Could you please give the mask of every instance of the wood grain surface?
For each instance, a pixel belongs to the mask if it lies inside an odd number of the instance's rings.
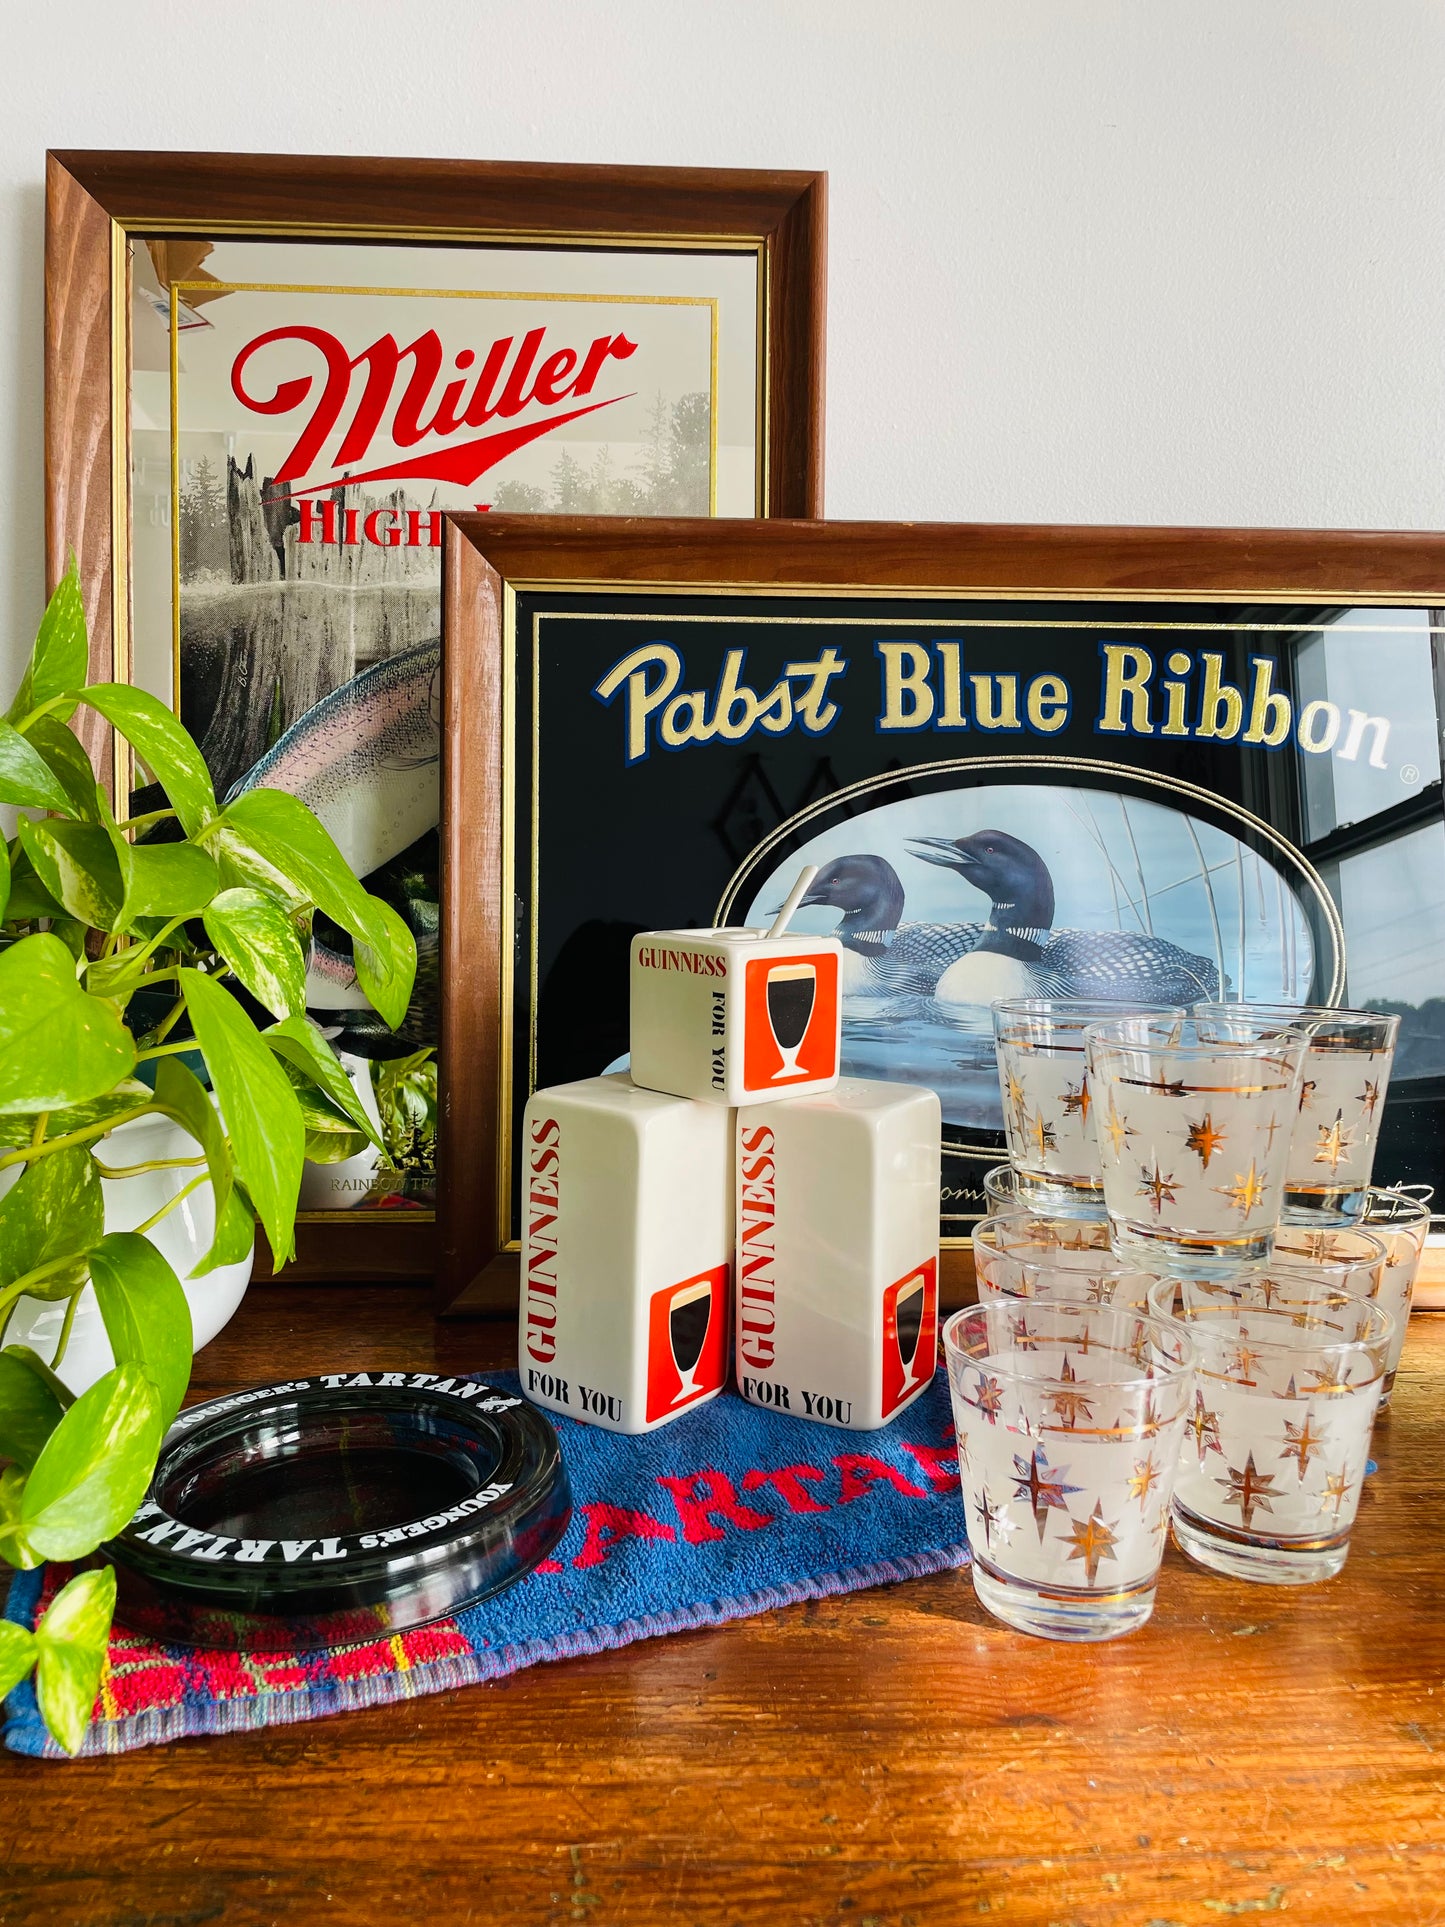
[[[508,581],[841,587],[898,586],[913,590],[996,591],[1005,596],[1118,593],[1127,597],[1242,597],[1439,601],[1445,585],[1445,536],[1437,533],[1206,528],[875,522],[744,521],[458,514],[448,521]]]
[[[1154,1621],[1113,1646],[1075,1649],[1027,1640],[992,1623],[975,1603],[967,1573],[938,1576],[525,1672],[507,1681],[330,1720],[66,1766],[0,1758],[0,1919],[6,1926],[171,1927],[402,1923],[664,1923],[687,1927],[956,1927],[974,1920],[1041,1927],[1220,1927],[1278,1913],[1296,1923],[1433,1923],[1445,1917],[1445,1543],[1439,1529],[1439,1482],[1445,1454],[1445,1319],[1416,1318],[1343,1576],[1319,1588],[1268,1590],[1203,1574],[1170,1551]],[[480,1368],[508,1360],[513,1333],[504,1323],[432,1323],[421,1288],[345,1291],[255,1288],[235,1323],[199,1357],[198,1392],[275,1376],[361,1366]]]

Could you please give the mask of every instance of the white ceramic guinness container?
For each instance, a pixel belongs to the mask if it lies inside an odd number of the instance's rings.
[[[786,933],[772,938],[762,929],[726,928],[645,933],[634,939],[631,953],[630,1072],[637,1085],[723,1106],[763,1102],[831,1088],[838,1079],[841,1021],[840,978],[841,946],[835,938]]]
[[[941,1119],[939,1099],[930,1089],[886,1082],[843,1079],[829,1093],[738,1109],[737,1117],[736,1371],[739,1389],[750,1403],[858,1431],[876,1429],[900,1412],[927,1387],[936,1362],[938,1241]]]
[[[650,1431],[719,1393],[726,1381],[733,1235],[733,1114],[724,1108],[639,1088],[627,1075],[610,1075],[537,1091],[525,1107],[521,1149],[523,1240],[519,1316],[519,1368],[525,1393],[538,1406],[630,1435]]]

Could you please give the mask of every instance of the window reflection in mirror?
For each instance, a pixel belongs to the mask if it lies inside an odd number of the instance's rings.
[[[1332,704],[1339,717],[1338,734],[1329,752],[1303,757],[1305,834],[1310,842],[1400,804],[1440,777],[1439,732],[1427,610],[1347,609],[1330,629],[1312,634],[1295,646],[1295,671],[1298,706]],[[1323,735],[1333,724],[1331,712],[1321,708],[1317,727]]]

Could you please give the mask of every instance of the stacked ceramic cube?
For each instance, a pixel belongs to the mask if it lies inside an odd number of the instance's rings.
[[[733,1355],[739,1392],[752,1403],[795,1417],[866,1431],[884,1423],[926,1388],[936,1357],[940,1105],[933,1091],[896,1083],[840,1078],[840,944],[834,939],[739,928],[646,933],[632,943],[630,1071],[537,1091],[526,1106],[522,1140],[522,1261],[518,1359],[527,1396],[549,1409],[625,1433],[648,1432],[720,1393]]]

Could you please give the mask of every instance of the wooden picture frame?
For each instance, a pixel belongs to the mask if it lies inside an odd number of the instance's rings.
[[[1445,537],[1401,533],[917,525],[874,523],[652,523],[458,516],[448,522],[444,579],[444,680],[443,857],[446,875],[441,1080],[444,1133],[439,1192],[438,1306],[445,1312],[502,1311],[516,1303],[517,1254],[509,1226],[509,1129],[529,1086],[520,1069],[536,1057],[535,1000],[509,961],[518,958],[530,917],[536,958],[537,882],[554,859],[536,855],[535,829],[558,785],[588,784],[586,844],[594,874],[643,905],[629,928],[677,927],[674,898],[647,923],[648,890],[633,888],[623,814],[607,772],[635,756],[639,770],[657,740],[625,738],[623,718],[601,707],[619,687],[616,671],[597,681],[598,665],[623,646],[612,635],[680,636],[679,656],[714,623],[726,635],[765,637],[767,624],[839,625],[817,633],[846,638],[869,629],[920,639],[902,646],[928,652],[938,713],[920,736],[915,713],[890,738],[884,728],[892,662],[877,639],[878,664],[832,686],[846,691],[823,726],[834,785],[783,824],[795,845],[805,818],[826,821],[837,797],[908,778],[925,787],[961,765],[946,758],[948,727],[968,728],[943,684],[952,634],[970,636],[990,680],[1037,648],[1077,687],[1065,691],[1073,782],[1101,784],[1135,772],[1099,760],[1098,733],[1110,720],[1088,678],[1114,674],[1115,660],[1095,649],[1101,635],[1134,635],[1156,678],[1153,712],[1132,710],[1124,732],[1105,741],[1111,755],[1122,755],[1141,713],[1155,720],[1131,754],[1155,759],[1157,777],[1138,762],[1139,781],[1188,793],[1200,824],[1250,822],[1255,878],[1262,850],[1300,884],[1287,903],[1282,885],[1277,918],[1295,951],[1278,938],[1279,966],[1313,993],[1339,996],[1342,968],[1332,913],[1316,867],[1349,864],[1360,852],[1418,834],[1441,847],[1439,906],[1431,899],[1430,917],[1445,917],[1445,846],[1437,745],[1415,765],[1387,765],[1396,789],[1382,788],[1367,725],[1385,718],[1344,719],[1328,695],[1362,663],[1383,703],[1398,660],[1409,699],[1396,731],[1408,751],[1418,724],[1427,747],[1445,702]],[[1257,701],[1267,737],[1283,712],[1267,706],[1275,670],[1252,666],[1316,646],[1336,650],[1325,696],[1306,704],[1307,689],[1289,669],[1294,761],[1313,772],[1332,719],[1342,751],[1355,741],[1348,781],[1370,785],[1364,818],[1304,831],[1300,812],[1316,804],[1292,790],[1287,765],[1252,736]],[[653,759],[654,786],[676,786],[689,756],[700,770],[714,756],[716,776],[751,756],[762,785],[779,738],[765,736],[753,747],[704,740],[708,704],[739,684],[721,677],[717,650],[688,676],[705,692],[673,731],[694,739],[662,744],[685,753]],[[1223,793],[1236,778],[1219,761],[1218,794],[1167,773],[1185,752],[1224,757],[1227,750],[1247,769],[1246,808]],[[1247,679],[1232,741],[1205,741],[1200,679],[1213,673],[1214,722],[1236,657]],[[1260,966],[1249,935],[1240,934],[1238,952],[1218,952],[1225,983],[1258,998]],[[548,765],[540,692],[547,677],[558,691],[575,682],[575,698],[558,694],[553,708],[569,755]],[[962,1239],[944,1249],[945,1296],[955,1303],[971,1282],[971,1253]],[[1424,1110],[1405,1131],[1437,1133],[1445,1073],[1418,1082]],[[1048,689],[1054,708],[1012,718],[1019,742],[1038,744],[1054,725],[1060,692]],[[710,921],[747,921],[748,892],[730,886]],[[629,933],[610,936],[607,996],[623,996],[615,965]],[[1227,635],[1235,655],[1219,654],[1209,671],[1200,630]],[[1165,674],[1182,674],[1187,642],[1194,681],[1177,700],[1162,685]],[[854,737],[828,733],[846,704],[862,711]],[[573,1076],[601,1071],[616,1031]],[[524,1001],[533,1014],[531,1058],[527,1058],[520,1012]],[[1365,656],[1350,642],[1350,623],[1370,630]],[[1238,855],[1238,901],[1246,897],[1246,856]],[[1296,824],[1299,846],[1273,825],[1276,817]],[[1094,758],[1078,755],[1094,718]],[[593,760],[586,733],[594,729],[606,740]],[[1212,916],[1216,904],[1210,862],[1204,865]],[[984,747],[981,711],[968,742]],[[1008,707],[1000,682],[992,725]],[[1142,658],[1119,658],[1124,676],[1141,665]],[[849,784],[869,763],[882,774]],[[1246,829],[1237,827],[1233,845],[1244,850]]]
[[[51,588],[76,556],[90,625],[92,678],[139,680],[132,629],[133,475],[129,379],[133,356],[133,267],[142,242],[150,264],[166,255],[160,285],[171,297],[171,424],[176,422],[177,315],[193,301],[201,324],[215,289],[198,243],[387,248],[399,263],[407,248],[529,251],[651,261],[732,257],[754,261],[756,296],[747,337],[756,343],[755,496],[741,513],[799,517],[822,513],[826,176],[811,172],[553,165],[380,158],[62,150],[47,158],[45,407],[47,579]],[[298,1258],[287,1279],[384,1280],[430,1274],[435,1235],[429,1212],[326,1212],[298,1224]],[[111,740],[92,716],[84,740],[105,780],[123,787]],[[176,562],[176,688],[180,683],[180,574]],[[179,484],[172,480],[169,497],[179,555]],[[716,408],[718,354],[715,306],[712,364]],[[275,287],[272,294],[361,292]]]

